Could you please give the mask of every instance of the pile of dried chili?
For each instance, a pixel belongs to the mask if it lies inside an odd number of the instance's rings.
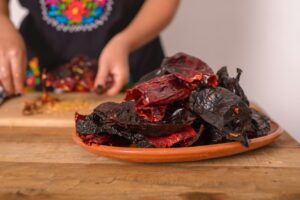
[[[239,141],[245,146],[249,146],[249,138],[259,137],[267,134],[270,130],[270,119],[257,111],[249,107],[249,102],[239,82],[242,71],[239,68],[237,77],[230,77],[226,67],[221,68],[216,75],[209,66],[198,58],[183,53],[179,53],[171,57],[164,59],[160,68],[142,77],[138,83],[132,88],[126,91],[125,101],[121,103],[108,102],[100,105],[89,115],[84,115],[76,114],[76,127],[77,133],[85,143],[90,144],[121,146],[152,147],[160,148],[171,147],[183,147],[233,141]]]
[[[94,81],[98,68],[98,63],[96,59],[91,59],[87,57],[83,56],[75,57],[69,62],[63,65],[52,71],[47,74],[46,87],[54,88],[56,90],[66,92],[88,92],[93,90],[94,85]]]

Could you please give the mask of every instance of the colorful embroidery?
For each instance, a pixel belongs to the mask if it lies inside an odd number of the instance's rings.
[[[58,31],[71,32],[90,31],[99,27],[102,26],[107,19],[111,12],[113,3],[113,0],[40,0],[43,18],[48,24],[56,28]]]
[[[41,79],[41,74],[40,70],[39,59],[36,57],[35,57],[28,61],[28,67],[26,71],[26,85],[25,90],[28,91],[33,91],[38,90],[40,89]]]

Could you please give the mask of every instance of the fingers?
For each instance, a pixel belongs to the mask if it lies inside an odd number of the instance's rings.
[[[22,93],[23,89],[23,85],[25,76],[25,70],[26,62],[25,51],[21,51],[20,48],[16,50],[15,49],[11,50],[6,49],[5,51],[1,51],[0,56],[0,81],[4,88],[8,96],[15,94],[19,94]]]
[[[100,85],[104,86],[106,82],[106,79],[109,73],[109,69],[107,64],[100,59],[99,61],[98,68],[98,73],[97,73],[94,85],[94,88],[97,88],[98,85]]]
[[[16,94],[20,94],[23,93],[24,83],[25,76],[26,60],[25,54],[17,54],[15,58],[13,59],[11,59],[11,69],[13,78],[13,82]]]
[[[125,81],[120,80],[122,79],[117,79],[117,77],[112,87],[107,91],[107,95],[112,96],[113,96],[119,93],[125,84]]]
[[[107,92],[108,95],[111,96],[118,94],[124,86],[125,85],[127,84],[128,80],[128,71],[124,70],[119,70],[122,69],[128,69],[124,67],[120,68],[116,68],[119,69],[114,72],[112,72],[114,83],[113,85]]]
[[[8,96],[14,94],[15,90],[14,91],[14,86],[12,78],[12,74],[10,65],[9,60],[4,57],[3,56],[1,60],[0,58],[0,79],[1,83],[3,86]]]

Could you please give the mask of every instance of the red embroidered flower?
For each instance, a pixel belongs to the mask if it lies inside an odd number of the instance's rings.
[[[46,1],[46,5],[55,5],[59,3],[59,1],[57,0],[46,0],[45,3]]]
[[[64,13],[68,18],[70,20],[73,22],[81,22],[83,16],[86,12],[86,8],[84,4],[81,3],[81,1],[75,1],[71,3],[70,3],[64,12]]]
[[[107,2],[107,0],[95,0],[95,4],[96,3],[100,6],[104,7]]]

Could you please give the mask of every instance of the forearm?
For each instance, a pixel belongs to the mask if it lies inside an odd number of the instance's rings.
[[[117,35],[118,38],[125,42],[128,46],[130,52],[135,50],[142,46],[156,37],[171,21],[176,12],[180,0],[146,0],[144,4],[139,12],[132,22],[122,31]]]

